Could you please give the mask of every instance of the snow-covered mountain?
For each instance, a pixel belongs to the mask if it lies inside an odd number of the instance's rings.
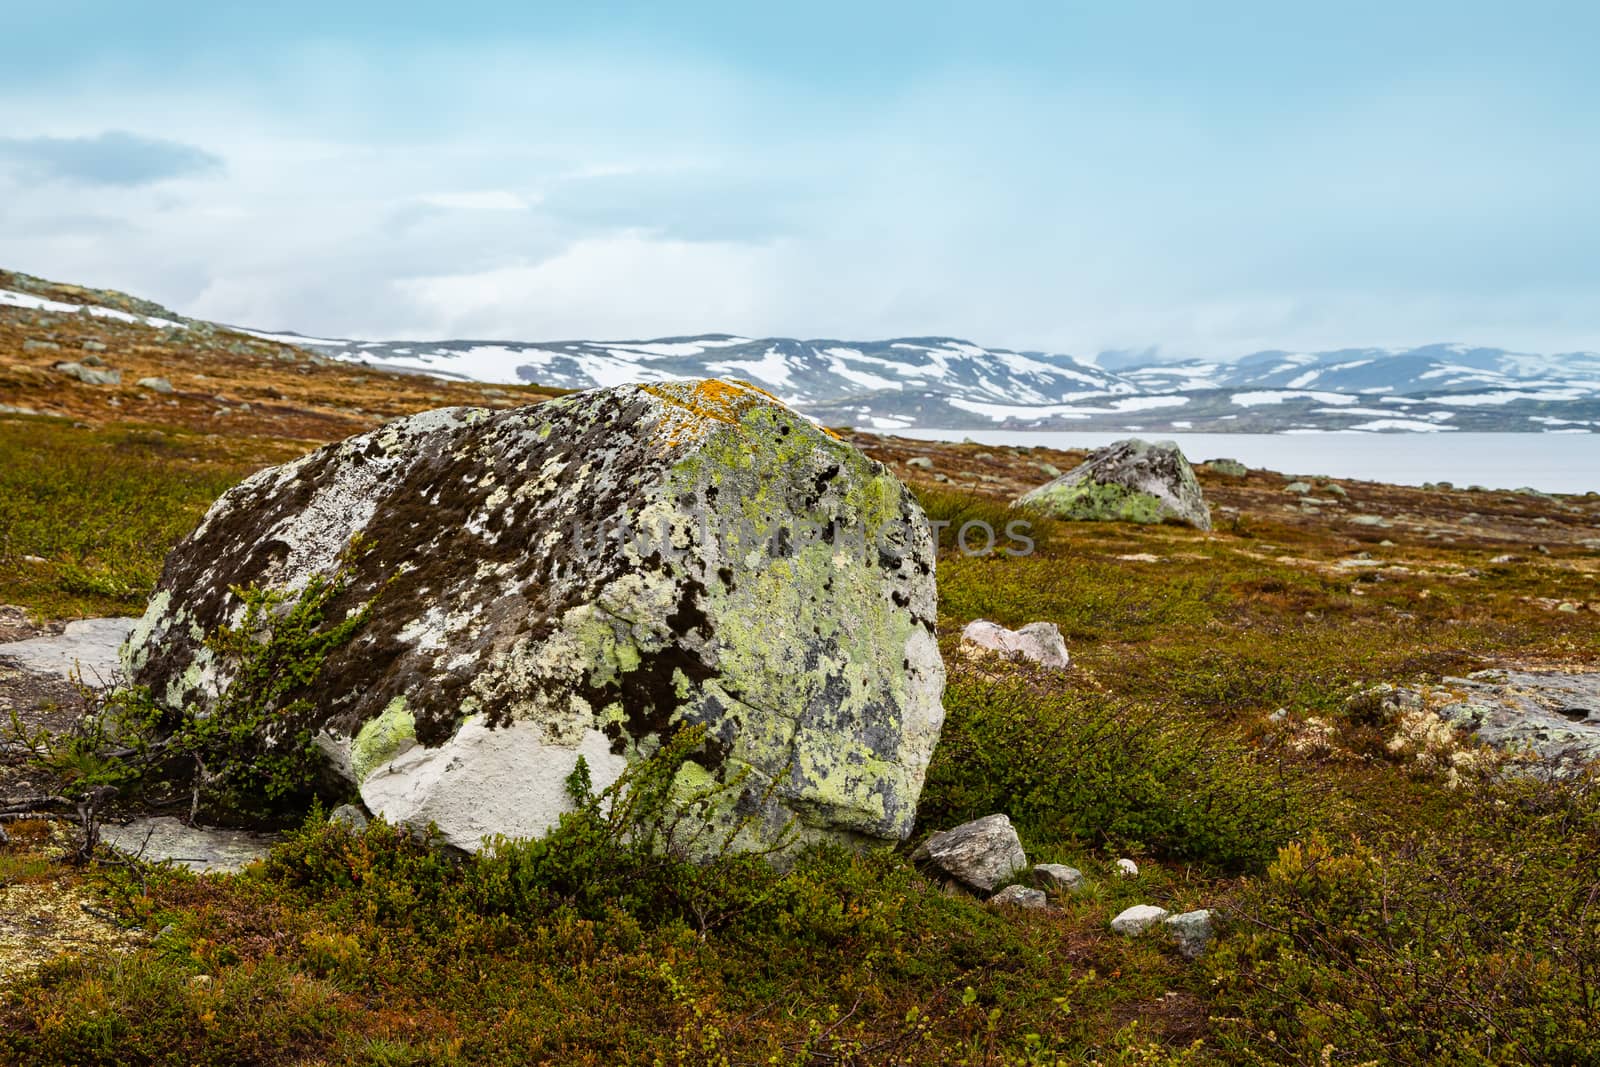
[[[1104,367],[1066,355],[988,348],[954,338],[905,338],[871,342],[741,337],[717,334],[640,341],[486,342],[361,342],[272,334],[330,356],[388,368],[483,381],[535,383],[569,388],[709,375],[746,378],[824,421],[887,430],[910,427],[1047,429],[1216,430],[1354,429],[1376,431],[1444,431],[1453,429],[1600,432],[1600,353],[1542,355],[1442,344],[1410,349],[1347,349],[1317,353],[1261,352],[1236,360],[1155,362],[1147,355],[1108,352]]]
[[[1408,349],[1348,349],[1309,353],[1264,351],[1236,360],[1158,361],[1152,352],[1104,352],[1092,362],[1060,354],[991,348],[948,337],[917,337],[868,342],[704,335],[636,341],[505,342],[501,341],[364,341],[240,331],[310,349],[318,358],[358,362],[393,370],[494,383],[526,383],[574,389],[628,382],[711,376],[751,380],[824,423],[873,429],[934,428],[1067,429],[1122,431],[1292,431],[1296,430],[1600,432],[1600,353],[1527,354],[1492,348],[1440,344]],[[167,331],[220,328],[122,293],[63,285],[0,270],[0,307],[111,317]]]

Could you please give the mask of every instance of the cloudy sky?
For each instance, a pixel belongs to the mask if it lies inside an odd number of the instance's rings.
[[[58,3],[8,6],[0,21],[0,267],[128,290],[197,316],[302,333],[360,337],[619,338],[719,331],[860,339],[936,334],[1086,355],[1110,348],[1230,356],[1257,349],[1463,341],[1545,351],[1600,347],[1600,6],[1586,1],[1076,2],[550,3]]]

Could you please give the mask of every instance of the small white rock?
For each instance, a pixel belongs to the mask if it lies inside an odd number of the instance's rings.
[[[1121,877],[1136,877],[1139,873],[1139,868],[1136,862],[1128,858],[1119,858],[1116,862],[1117,874]]]
[[[1170,913],[1165,909],[1151,905],[1135,905],[1126,909],[1113,918],[1110,925],[1113,931],[1126,936],[1135,936],[1167,919]]]
[[[1035,621],[1014,632],[990,621],[979,619],[969,623],[962,632],[961,650],[966,653],[986,654],[991,653],[1009,657],[1019,657],[1049,668],[1064,669],[1069,666],[1070,658],[1063,638],[1056,623]]]

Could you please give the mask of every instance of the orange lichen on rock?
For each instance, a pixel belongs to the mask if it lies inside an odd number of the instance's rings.
[[[661,429],[671,446],[702,439],[714,429],[714,423],[737,425],[750,410],[763,405],[786,407],[780,399],[758,386],[739,380],[704,379],[697,381],[666,382],[642,386],[644,391],[672,405],[678,413],[665,420]],[[831,431],[823,429],[829,436],[838,439]]]

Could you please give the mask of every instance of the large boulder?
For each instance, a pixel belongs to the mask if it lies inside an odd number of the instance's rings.
[[[236,586],[304,590],[312,576],[345,572],[350,584],[330,605],[338,619],[370,602],[370,618],[350,642],[333,650],[295,716],[258,740],[266,748],[305,730],[373,812],[410,825],[435,821],[449,842],[471,849],[487,834],[537,836],[570,805],[564,783],[582,755],[598,790],[686,724],[705,724],[707,741],[678,774],[682,797],[729,785],[706,818],[718,831],[739,828],[734,847],[765,848],[780,840],[898,841],[910,831],[924,774],[942,724],[943,668],[935,641],[935,543],[914,497],[882,466],[753,387],[709,380],[600,389],[517,410],[445,409],[418,414],[256,474],[226,494],[167,560],[157,591],[124,652],[128,674],[169,708],[207,710],[233,680],[205,636],[244,617]],[[370,544],[363,553],[346,550],[358,534]],[[726,833],[700,835],[719,846]]]
[[[1014,505],[1061,519],[1083,521],[1179,522],[1204,530],[1211,530],[1210,512],[1192,468],[1175,443],[1127,439],[1094,451],[1080,466],[1020,497]]]

